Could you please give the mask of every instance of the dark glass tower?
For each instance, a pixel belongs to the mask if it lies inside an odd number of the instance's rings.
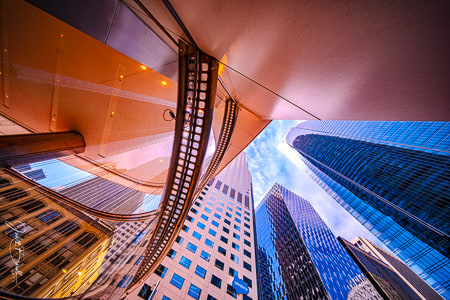
[[[416,272],[442,295],[450,296],[449,291],[450,266],[449,261],[449,229],[450,163],[450,122],[370,122],[348,121],[309,121],[300,124],[291,130],[287,138],[289,144],[300,153],[302,158],[311,171],[310,175],[340,204]]]
[[[366,277],[345,251],[309,202],[276,183],[258,206],[255,214],[258,249],[258,278],[261,299],[342,299],[363,297],[360,299],[381,299]]]

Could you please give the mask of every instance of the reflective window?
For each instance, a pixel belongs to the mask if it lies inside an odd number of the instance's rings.
[[[170,283],[179,289],[181,289],[183,285],[185,279],[177,274],[175,273],[174,273],[171,280],[170,279]]]
[[[198,264],[196,267],[195,274],[201,277],[201,278],[205,278],[206,274],[206,270],[200,266]]]
[[[205,229],[205,224],[204,224],[200,222],[198,222],[197,225],[197,227],[202,228],[200,229]]]
[[[187,249],[194,253],[196,252],[197,248],[197,246],[189,242],[186,247]]]
[[[216,231],[212,230],[214,229],[209,229],[208,232],[210,234],[213,236],[216,236]]]
[[[243,265],[245,269],[250,270],[248,271],[252,271],[252,269],[251,265],[244,261]]]
[[[165,275],[167,271],[167,267],[163,266],[165,265],[160,264],[154,272],[156,274],[162,278],[164,278]]]
[[[212,248],[214,244],[212,241],[206,238],[205,240],[205,244],[210,247]]]
[[[224,263],[221,261],[217,259],[215,261],[215,266],[221,270],[225,269],[224,268]]]
[[[226,250],[223,248],[219,246],[218,248],[218,252],[224,255],[225,257],[226,253]]]
[[[182,256],[179,262],[179,264],[183,266],[188,269],[189,269],[191,264],[191,260],[190,260],[184,256]]]
[[[222,280],[214,275],[212,275],[211,279],[211,283],[215,286],[219,288],[221,287],[221,284]]]
[[[220,226],[219,225],[219,223],[217,221],[213,220],[212,220],[211,224],[216,227]]]
[[[202,250],[200,257],[205,260],[208,261],[210,260],[210,254]]]
[[[167,255],[169,257],[172,259],[175,257],[177,252],[175,250],[171,249],[170,249]]]
[[[201,239],[201,234],[195,231],[194,231],[192,235],[193,237],[199,240]]]
[[[193,284],[191,284],[188,292],[188,295],[192,297],[193,298],[198,300],[200,297],[201,291],[202,290]]]

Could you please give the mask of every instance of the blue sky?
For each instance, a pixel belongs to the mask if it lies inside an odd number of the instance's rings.
[[[336,236],[341,236],[348,240],[350,240],[357,236],[365,237],[379,244],[381,243],[346,211],[319,186],[309,176],[305,171],[308,168],[302,163],[298,153],[285,143],[284,138],[292,127],[299,123],[299,121],[272,121],[269,125],[245,150],[247,157],[252,178],[255,207],[263,198],[275,182],[282,185],[310,202],[325,222]]]

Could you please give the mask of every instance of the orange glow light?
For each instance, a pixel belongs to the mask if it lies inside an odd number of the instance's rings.
[[[200,114],[204,112],[202,109],[198,109],[198,113]]]
[[[78,272],[78,276],[81,276],[82,274],[79,270]]]
[[[148,68],[144,65],[140,65],[140,67],[142,70],[146,70]]]
[[[168,84],[167,81],[163,80],[161,80],[161,84],[164,86],[166,86]]]

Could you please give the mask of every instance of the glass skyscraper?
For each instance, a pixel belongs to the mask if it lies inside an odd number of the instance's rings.
[[[449,213],[450,175],[450,122],[373,122],[351,121],[308,121],[299,124],[289,132],[287,139],[288,143],[301,154],[302,159],[311,170],[310,175],[339,203],[360,222],[443,296],[450,296],[449,285],[450,269],[449,258],[449,228],[448,217]]]
[[[257,234],[258,276],[260,299],[382,299],[378,294],[365,276],[339,243],[336,238],[308,201],[276,183],[258,206],[255,214],[256,230]]]

